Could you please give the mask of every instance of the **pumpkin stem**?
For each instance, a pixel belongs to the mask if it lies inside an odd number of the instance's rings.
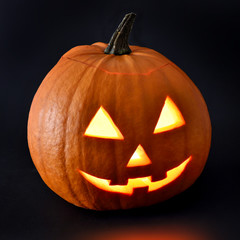
[[[129,47],[128,42],[128,38],[132,28],[136,15],[135,13],[129,13],[125,15],[125,16],[112,36],[110,41],[107,47],[104,51],[105,54],[111,54],[120,55],[129,54],[131,53],[131,49]]]

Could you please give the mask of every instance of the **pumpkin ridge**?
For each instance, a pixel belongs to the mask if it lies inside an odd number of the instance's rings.
[[[82,203],[77,199],[76,195],[71,186],[71,184],[67,174],[64,174],[65,178],[66,178],[68,182],[67,186],[68,184],[68,190],[70,193],[72,198],[76,199],[76,201],[80,204]],[[56,84],[57,83],[53,84],[47,95],[46,100],[48,100],[48,99],[51,94],[50,94]],[[66,70],[61,72],[59,75],[63,74],[64,72],[68,70],[69,67],[66,67]],[[44,165],[45,161],[43,159],[42,161],[42,165]],[[64,159],[63,163],[64,161],[64,163],[61,165],[65,167],[65,161]],[[45,116],[46,109],[45,111],[44,109],[44,115],[42,116]],[[54,77],[57,79],[58,79],[58,76]],[[47,171],[45,175],[46,177],[47,175]],[[64,173],[67,171],[65,169]],[[52,185],[52,182],[49,183]],[[44,104],[45,106],[46,101]],[[85,68],[84,72],[86,70]],[[59,79],[61,79],[60,77]],[[63,158],[65,159],[65,157]]]
[[[49,177],[45,167],[43,155],[42,157],[42,148],[41,137],[39,138],[37,138],[38,149],[39,149],[40,160],[39,162],[42,167],[43,171],[45,172],[44,176],[48,179],[49,179]],[[54,86],[54,84],[53,84],[46,95],[46,98],[43,100],[45,100],[43,105],[45,105],[48,100],[50,96],[50,92],[51,92]],[[41,129],[42,129],[43,124],[43,120],[45,116],[46,110],[47,109],[44,109],[40,123],[38,125],[40,130]],[[59,75],[63,73],[68,70],[68,68],[66,65],[66,69],[65,69],[59,73]],[[38,129],[38,136],[40,131]],[[49,76],[47,76],[50,77],[53,73]],[[46,76],[45,80],[48,77]]]
[[[114,105],[117,106],[117,95],[116,95],[118,87],[117,89],[117,82],[119,81],[114,81],[113,83],[114,85],[113,90],[114,88],[114,92],[115,98]],[[118,164],[115,163],[113,166],[114,166],[114,170],[116,174],[116,176],[117,182],[120,177]],[[122,202],[120,197],[118,197],[117,196],[116,201],[122,210]],[[117,156],[117,150],[118,149],[114,148],[114,155]],[[106,76],[109,76],[109,74],[106,74]],[[115,108],[116,110],[116,107]],[[116,113],[115,114],[116,116]]]
[[[64,157],[63,165],[64,169],[63,171],[65,174],[66,179],[68,182],[69,189],[73,197],[78,203],[82,204],[80,200],[78,199],[77,195],[74,190],[71,184],[71,181],[68,176],[69,175],[67,169],[66,164],[67,156],[66,152],[67,132],[66,132],[68,128],[67,126],[68,124],[68,117],[66,117],[66,118],[63,124],[65,127],[65,129],[63,139],[63,145],[64,147],[62,152],[63,152]],[[82,73],[80,78],[78,82],[74,85],[76,86],[74,91],[72,95],[68,105],[67,108],[68,109],[67,112],[66,116],[67,116],[72,102],[75,95],[76,94],[79,83],[89,69],[89,67],[87,67]]]

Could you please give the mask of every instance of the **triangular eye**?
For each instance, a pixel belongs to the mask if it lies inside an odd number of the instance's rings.
[[[101,138],[112,139],[124,139],[123,135],[121,133],[117,127],[114,123],[110,116],[105,109],[101,106],[91,121],[84,134],[86,136]]]
[[[175,104],[171,99],[171,98],[167,96],[159,118],[156,126],[154,130],[154,134],[174,129],[179,127],[185,124],[185,121],[180,111]]]

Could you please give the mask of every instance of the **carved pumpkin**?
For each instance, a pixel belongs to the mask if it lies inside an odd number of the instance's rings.
[[[151,49],[135,46],[128,47],[127,40],[135,17],[133,13],[126,15],[109,44],[98,43],[88,46],[79,46],[72,49],[64,55],[45,78],[34,97],[29,115],[28,128],[28,139],[30,151],[33,161],[44,182],[55,192],[66,200],[78,206],[97,210],[114,209],[124,209],[150,205],[167,199],[185,190],[197,179],[204,167],[209,152],[211,135],[211,126],[208,112],[205,102],[198,89],[182,70],[161,54]]]

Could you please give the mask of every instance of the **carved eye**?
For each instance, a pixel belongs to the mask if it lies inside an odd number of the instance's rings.
[[[101,138],[110,139],[114,139],[123,140],[124,138],[120,131],[117,127],[108,113],[105,109],[101,106],[91,121],[84,134],[86,136]]]
[[[159,118],[156,126],[154,130],[154,134],[155,134],[167,131],[183,126],[185,123],[185,121],[180,111],[173,101],[171,99],[169,96],[167,96]]]

